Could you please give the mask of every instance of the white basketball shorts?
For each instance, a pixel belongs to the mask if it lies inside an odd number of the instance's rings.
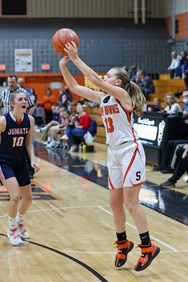
[[[145,153],[142,144],[138,139],[137,143],[131,142],[127,142],[117,147],[108,147],[108,160],[107,164],[108,168],[108,181],[109,189],[117,189],[121,188],[138,186],[145,182]]]

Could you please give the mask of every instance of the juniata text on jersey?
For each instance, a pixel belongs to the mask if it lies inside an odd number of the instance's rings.
[[[10,128],[7,134],[10,135],[17,135],[24,134],[28,134],[28,128]]]

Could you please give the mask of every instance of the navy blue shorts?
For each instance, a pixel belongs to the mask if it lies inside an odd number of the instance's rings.
[[[1,164],[0,169],[0,178],[2,182],[2,183],[6,180],[12,177],[15,177],[17,179],[19,186],[25,186],[31,184],[28,170],[28,167],[26,166],[23,167],[18,170],[13,170],[11,167],[4,164]]]

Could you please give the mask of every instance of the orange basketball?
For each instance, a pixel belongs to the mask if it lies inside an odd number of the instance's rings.
[[[78,48],[79,44],[79,40],[78,36],[75,31],[72,30],[68,28],[63,28],[56,31],[52,38],[52,46],[54,50],[57,54],[66,56],[67,55],[65,51],[64,52],[65,44],[69,42],[74,41]]]

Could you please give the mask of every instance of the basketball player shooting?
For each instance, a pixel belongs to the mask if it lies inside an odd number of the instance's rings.
[[[141,255],[135,266],[135,271],[141,271],[147,268],[153,260],[160,252],[160,248],[151,243],[146,217],[142,208],[139,202],[139,194],[141,186],[145,180],[145,155],[143,147],[133,126],[133,111],[138,116],[142,116],[143,112],[143,105],[145,102],[145,98],[139,87],[131,81],[126,70],[120,67],[114,67],[108,71],[104,80],[94,71],[79,58],[76,43],[72,42],[66,44],[64,51],[69,55],[62,58],[59,63],[62,74],[67,85],[72,92],[84,98],[100,104],[100,109],[106,133],[106,143],[108,146],[108,178],[110,198],[110,205],[112,209],[117,239],[115,242],[117,249],[117,253],[115,259],[115,266],[118,268],[126,264],[128,253],[133,249],[134,243],[127,239],[126,226],[126,217],[124,205],[132,216],[139,234],[141,242],[138,246],[141,248]],[[66,66],[70,59],[74,64],[91,82],[102,90],[102,92],[95,91],[78,84]]]

